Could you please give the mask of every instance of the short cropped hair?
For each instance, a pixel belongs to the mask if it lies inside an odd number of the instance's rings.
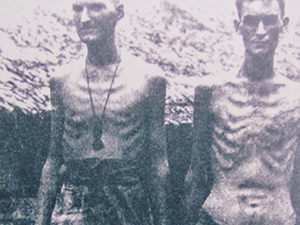
[[[112,5],[117,7],[118,6],[122,4],[122,0],[109,0],[112,4]],[[78,0],[73,0],[73,4],[74,2],[76,4]],[[102,0],[97,0],[100,1]]]
[[[239,17],[241,17],[241,11],[243,6],[243,2],[247,1],[250,2],[255,0],[236,0],[236,5]],[[285,10],[285,1],[283,0],[278,0],[276,1],[280,4],[279,5],[281,12],[281,16],[284,16]],[[271,1],[269,0],[260,0],[263,1]]]
[[[121,0],[112,0],[110,1],[114,4],[112,5],[119,6],[121,4]]]

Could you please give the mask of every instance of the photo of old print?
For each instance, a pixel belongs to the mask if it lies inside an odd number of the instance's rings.
[[[148,1],[126,0],[23,0],[1,1],[0,6],[0,224],[7,225],[267,225],[300,225],[300,150],[298,146],[300,134],[300,17],[298,12],[300,4],[297,0],[160,0]]]

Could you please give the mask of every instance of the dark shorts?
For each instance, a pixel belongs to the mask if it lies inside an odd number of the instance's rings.
[[[70,196],[65,196],[63,192],[60,200],[62,204],[69,210],[56,210],[56,214],[57,218],[68,218],[68,214],[73,214],[72,220],[77,216],[77,222],[69,220],[70,224],[107,225],[146,225],[151,224],[151,218],[149,210],[149,206],[144,186],[141,178],[145,171],[139,166],[135,162],[111,159],[111,160],[87,159],[83,160],[70,161],[66,164],[67,170],[63,177],[64,187],[62,190]],[[56,219],[56,224],[69,224],[68,221],[57,222],[61,219]],[[64,203],[69,199],[75,197],[77,200],[68,200],[72,203]]]
[[[205,210],[201,208],[199,211],[199,217],[198,221],[196,225],[218,225],[212,218]]]
[[[111,159],[101,160],[94,158],[79,160],[75,160],[67,162],[66,165],[67,169],[64,177],[64,181],[68,182],[74,185],[86,185],[91,188],[98,187],[98,185],[122,185],[127,186],[134,185],[139,182],[140,177],[142,174],[142,169],[138,167],[137,163],[131,161],[127,161],[116,159]]]

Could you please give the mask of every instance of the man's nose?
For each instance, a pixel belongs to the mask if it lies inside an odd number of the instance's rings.
[[[81,22],[86,22],[90,20],[90,17],[88,13],[88,9],[84,8],[81,15]]]
[[[256,33],[256,35],[260,36],[264,36],[266,34],[266,30],[262,21],[260,21],[257,28]]]

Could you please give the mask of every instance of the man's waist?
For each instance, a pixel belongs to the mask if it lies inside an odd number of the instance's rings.
[[[223,179],[221,178],[217,181],[215,183],[212,190],[216,191],[218,195],[226,195],[230,198],[242,199],[248,198],[259,199],[262,201],[266,201],[275,198],[279,195],[284,196],[282,195],[288,196],[290,192],[289,189],[289,184],[288,179],[284,180],[285,179],[278,178],[278,180],[271,179],[271,175],[268,180],[266,177],[264,181],[263,177],[255,179],[248,179],[236,178],[236,180],[230,179]]]
[[[265,220],[265,224],[293,224],[294,218],[294,211],[291,204],[290,193],[287,185],[281,186],[277,186],[270,188],[266,186],[246,187],[232,186],[218,183],[220,184],[215,184],[209,196],[202,207],[217,221],[221,224],[241,224],[244,222],[256,222],[261,220]],[[234,222],[240,221],[241,222],[235,223]],[[233,221],[232,218],[236,218]]]
[[[64,159],[67,161],[75,159],[79,159],[94,158],[104,159],[135,160],[143,152],[144,148],[144,139],[140,138],[135,139],[133,143],[132,139],[124,140],[116,135],[114,136],[104,133],[101,140],[104,145],[102,149],[98,150],[93,149],[93,144],[94,140],[91,135],[85,135],[78,139],[74,139],[64,136],[63,142],[64,152]]]
[[[122,185],[129,185],[134,184],[139,181],[140,168],[137,162],[133,161],[117,159],[107,159],[91,158],[82,159],[70,160],[65,163],[66,171],[63,176],[65,182],[69,182],[75,185],[92,185],[90,186],[99,185],[111,185],[115,184]]]

